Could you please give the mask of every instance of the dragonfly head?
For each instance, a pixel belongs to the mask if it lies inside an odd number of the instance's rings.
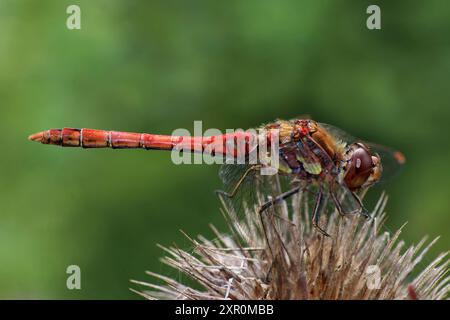
[[[344,159],[344,180],[348,188],[353,191],[363,187],[368,187],[380,180],[382,169],[380,157],[377,153],[373,154],[369,148],[361,142],[350,144],[347,148]]]

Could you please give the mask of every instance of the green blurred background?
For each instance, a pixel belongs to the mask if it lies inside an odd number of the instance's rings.
[[[445,1],[376,1],[382,12],[382,30],[370,31],[366,27],[368,1],[111,1],[50,1],[0,0],[0,298],[138,298],[129,291],[129,279],[150,280],[143,271],[150,270],[179,278],[179,273],[161,265],[158,259],[164,254],[155,244],[190,246],[178,230],[210,236],[209,223],[225,228],[213,190],[220,187],[217,166],[197,165],[177,166],[171,163],[170,153],[138,150],[84,150],[43,146],[26,140],[28,134],[54,127],[83,127],[169,134],[176,128],[193,129],[193,120],[202,120],[205,128],[248,128],[279,118],[289,118],[309,113],[317,120],[334,124],[357,136],[401,149],[408,159],[404,170],[385,188],[390,196],[387,227],[394,230],[408,220],[403,236],[410,244],[425,235],[442,237],[428,258],[449,248],[450,202],[449,188],[450,52],[450,8]],[[80,265],[82,274],[82,290],[66,290],[66,267],[72,264]],[[71,3],[81,6],[82,30],[68,30],[66,9]],[[372,198],[381,192],[375,188]]]

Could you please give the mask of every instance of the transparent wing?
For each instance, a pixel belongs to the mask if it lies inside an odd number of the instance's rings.
[[[350,144],[361,140],[358,139],[341,129],[332,125],[324,123],[318,123],[318,124],[334,137],[348,144]]]
[[[220,167],[219,176],[222,181],[223,185],[222,189],[223,193],[219,193],[220,198],[222,199],[227,207],[235,211],[236,215],[242,215],[245,211],[246,207],[252,209],[260,203],[258,196],[256,185],[258,182],[258,172],[255,170],[251,170],[252,166],[247,164],[239,164],[225,163]]]
[[[381,179],[380,179],[379,183],[384,183],[388,181],[397,175],[403,167],[406,161],[405,156],[401,152],[388,147],[373,143],[369,142],[364,142],[371,150],[379,155],[381,159],[382,169]]]
[[[230,196],[218,193],[228,207],[233,209],[237,215],[242,216],[246,209],[254,210],[258,210],[260,206],[271,198],[274,198],[289,188],[291,178],[287,176],[274,175],[270,176],[266,175],[261,175],[259,169],[247,164],[240,164],[224,163],[219,170],[219,176],[223,183],[223,191]]]

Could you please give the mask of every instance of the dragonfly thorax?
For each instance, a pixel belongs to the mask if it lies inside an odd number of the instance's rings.
[[[282,165],[281,172],[296,175],[300,178],[310,179],[310,178],[326,180],[335,179],[341,183],[345,184],[351,191],[370,186],[379,180],[381,176],[381,165],[380,156],[370,150],[368,146],[360,142],[354,143],[349,143],[334,135],[319,123],[308,119],[298,119],[293,121],[279,121],[269,126],[272,128],[277,126],[280,131],[280,161]]]

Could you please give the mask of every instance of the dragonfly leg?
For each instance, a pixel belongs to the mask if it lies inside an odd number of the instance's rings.
[[[367,210],[364,206],[360,198],[353,192],[349,191],[358,204],[359,207],[353,211],[347,212],[343,209],[341,204],[335,193],[333,192],[331,188],[330,189],[330,194],[332,198],[338,212],[341,216],[352,215],[359,214],[363,215],[366,219],[369,219],[370,217]]]
[[[264,221],[263,216],[262,214],[269,208],[282,201],[299,192],[302,188],[303,187],[299,186],[293,188],[289,190],[262,204],[258,211],[262,226],[264,234],[265,237],[268,245],[269,245],[270,251],[273,257],[273,253],[271,248],[269,239],[267,235],[266,229]],[[285,247],[283,243],[282,244],[282,245],[289,257],[289,254]]]
[[[261,165],[254,165],[250,167],[249,167],[240,178],[230,193],[227,192],[223,190],[215,190],[216,194],[221,195],[223,195],[229,198],[233,198],[236,194],[246,177],[253,171],[255,170],[259,170],[261,167]]]
[[[313,213],[312,219],[312,223],[315,228],[321,233],[325,236],[330,237],[330,235],[323,229],[319,226],[319,220],[322,209],[323,209],[323,205],[325,202],[323,198],[323,192],[321,187],[317,193],[316,200]]]
[[[300,191],[303,188],[300,186],[296,187],[295,187],[277,196],[273,199],[268,201],[261,205],[258,212],[261,214],[266,210],[276,204],[286,199]]]
[[[371,216],[370,216],[368,211],[364,206],[362,202],[360,197],[354,192],[352,192],[352,195],[359,204],[361,208],[360,213],[362,215],[367,219],[371,219]]]

